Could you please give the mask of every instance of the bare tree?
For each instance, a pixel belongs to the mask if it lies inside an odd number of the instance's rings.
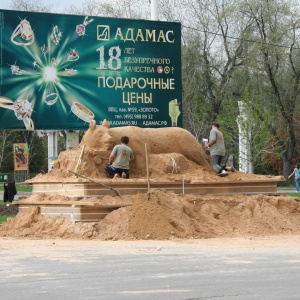
[[[144,1],[140,0],[122,0],[114,2],[107,0],[86,0],[81,7],[74,5],[69,6],[66,10],[68,13],[79,14],[91,15],[96,16],[106,16],[118,18],[143,19],[150,19],[150,4]]]
[[[41,1],[37,0],[12,0],[12,5],[11,9],[16,10],[25,11],[44,12],[51,12],[52,10],[52,5],[48,4],[44,5]]]
[[[6,150],[10,147],[12,150],[12,143],[9,142],[9,139],[12,134],[12,132],[7,130],[0,130],[0,170],[1,168],[1,167],[6,158],[5,153],[7,153],[7,151]]]
[[[239,19],[237,13],[237,3],[227,0],[204,0],[200,1],[192,0],[183,0],[179,1],[181,8],[180,10],[177,3],[175,10],[172,5],[172,1],[164,0],[164,7],[163,11],[166,19],[178,20],[183,24],[182,36],[183,49],[182,53],[183,69],[183,76],[184,104],[188,108],[185,120],[189,120],[185,125],[193,134],[202,135],[195,131],[195,124],[204,128],[204,124],[206,124],[206,128],[219,116],[223,102],[233,95],[232,84],[232,77],[235,71],[240,67],[246,64],[247,58],[244,53],[244,48],[245,42],[241,37],[246,34],[250,28],[251,22],[250,18]],[[174,16],[173,12],[178,12],[178,16]],[[199,109],[191,109],[196,106]],[[231,37],[239,37],[235,39]]]
[[[299,12],[295,6],[289,1],[250,1],[246,0],[241,7],[242,12],[253,21],[252,39],[256,41],[252,46],[251,52],[248,56],[252,59],[253,72],[261,78],[259,87],[264,94],[271,94],[272,102],[266,103],[264,100],[256,111],[262,122],[266,122],[269,130],[280,148],[280,152],[283,166],[283,173],[286,178],[291,170],[291,164],[294,154],[294,150],[296,145],[295,120],[296,105],[299,100],[300,88],[300,45],[298,41],[298,35],[299,27],[298,20]],[[262,83],[268,81],[268,85]]]

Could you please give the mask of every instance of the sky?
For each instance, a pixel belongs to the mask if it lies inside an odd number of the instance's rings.
[[[50,4],[55,6],[58,12],[64,11],[63,10],[64,8],[69,6],[72,4],[74,4],[76,6],[81,7],[82,3],[86,2],[84,1],[86,0],[39,0],[43,3],[48,5]],[[10,9],[12,2],[11,0],[0,0],[0,9]]]

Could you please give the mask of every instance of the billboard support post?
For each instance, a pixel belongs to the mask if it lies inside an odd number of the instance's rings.
[[[151,0],[151,20],[158,20],[158,0]]]
[[[68,150],[74,148],[79,145],[79,131],[75,131],[71,130],[72,131],[65,131],[66,135],[66,150]]]
[[[48,172],[50,171],[52,167],[51,160],[52,159],[58,155],[57,138],[57,131],[49,131],[48,134]]]

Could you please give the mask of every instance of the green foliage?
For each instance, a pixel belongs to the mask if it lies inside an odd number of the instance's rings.
[[[295,188],[291,185],[291,181],[290,180],[286,180],[284,181],[278,182],[277,186],[279,187],[290,188]]]
[[[34,173],[47,172],[48,166],[47,158],[48,156],[47,140],[41,137],[35,136],[33,143],[31,146],[29,155],[31,156],[31,157],[29,165],[29,171]]]
[[[65,136],[58,135],[57,140],[58,153],[59,153],[66,150],[66,136],[64,135]]]

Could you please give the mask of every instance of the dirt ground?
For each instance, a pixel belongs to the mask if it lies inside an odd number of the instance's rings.
[[[79,222],[74,223],[69,218],[40,215],[38,206],[19,213],[15,217],[10,219],[0,227],[0,237],[9,238],[89,240],[161,240],[231,238],[244,238],[248,239],[260,237],[300,235],[300,203],[294,198],[281,195],[266,195],[262,194],[252,195],[233,194],[229,195],[208,194],[202,195],[180,195],[164,190],[153,190],[149,201],[147,193],[119,197],[105,196],[94,198],[85,198],[78,200],[56,194],[34,194],[25,201],[40,202],[46,201],[65,202],[84,201],[93,202],[97,205],[127,205],[110,213],[102,220],[87,223]],[[190,134],[184,130],[175,128],[166,134],[162,131],[146,132],[129,127],[124,129],[129,137],[133,131],[135,139],[131,139],[131,145],[137,158],[132,168],[131,179],[117,179],[120,183],[146,181],[145,165],[142,161],[145,157],[145,144],[148,144],[149,156],[149,175],[148,180],[152,182],[169,182],[185,180],[189,182],[212,182],[223,181],[228,183],[238,181],[282,180],[281,176],[267,176],[243,173],[238,171],[230,172],[229,176],[221,178],[217,176],[209,164],[209,157],[200,145],[194,141]],[[76,170],[81,174],[101,181],[109,185],[112,179],[106,177],[104,170],[110,152],[113,146],[119,143],[119,129],[112,129],[102,126],[91,127],[84,137],[82,142],[77,148],[61,153],[51,172],[44,175],[38,175],[27,183],[44,182],[81,182],[85,180],[73,176],[68,170]],[[193,144],[197,149],[188,150]],[[200,158],[193,159],[195,152]],[[151,137],[156,136],[155,142]],[[176,138],[181,141],[175,143]]]
[[[61,259],[72,260],[74,251],[78,250],[87,251],[97,250],[97,253],[114,255],[113,254],[135,253],[139,254],[144,253],[162,252],[164,254],[170,253],[183,254],[187,252],[192,253],[199,251],[203,251],[213,254],[218,249],[222,249],[224,252],[229,251],[256,251],[271,251],[275,249],[284,252],[300,252],[300,245],[299,243],[300,235],[278,235],[250,237],[221,238],[201,239],[178,239],[161,241],[159,240],[111,241],[89,240],[84,241],[80,239],[30,239],[7,237],[0,237],[0,250],[2,254],[7,253],[3,259],[11,260],[15,257],[21,257],[23,260],[27,256],[46,257],[49,259]]]

